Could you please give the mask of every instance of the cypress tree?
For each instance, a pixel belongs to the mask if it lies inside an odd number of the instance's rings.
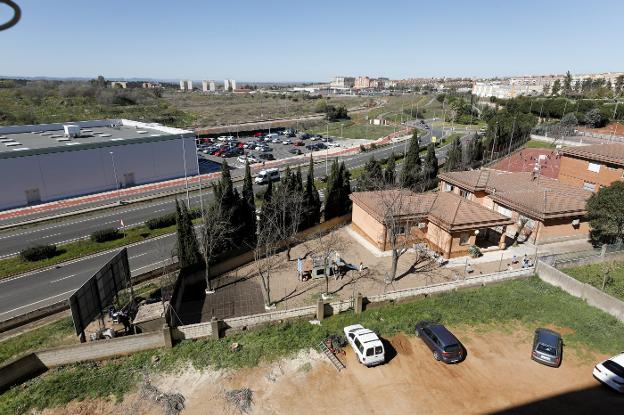
[[[306,209],[305,217],[306,215],[305,226],[309,227],[319,223],[320,221],[320,213],[321,203],[319,195],[314,182],[314,163],[311,155],[310,159],[306,182],[304,196],[304,205]]]
[[[388,160],[384,174],[384,181],[385,185],[389,186],[393,186],[395,184],[396,176],[396,169],[395,156],[393,151],[388,159]]]
[[[253,190],[253,183],[249,163],[246,161],[244,181],[242,190],[241,209],[241,217],[243,221],[242,231],[241,232],[244,240],[253,246],[256,239],[256,225],[255,198]]]
[[[451,144],[449,149],[447,153],[445,164],[445,171],[451,171],[461,169],[462,165],[462,146],[461,141],[456,137]]]
[[[343,163],[338,164],[337,160],[334,160],[327,183],[324,217],[326,220],[346,214],[350,210],[351,202],[348,195],[351,193],[350,184],[350,174]]]
[[[364,167],[364,170],[360,176],[357,180],[357,186],[358,190],[363,191],[373,190],[379,187],[379,185],[383,182],[384,178],[384,173],[380,163],[372,155],[367,161]]]
[[[404,188],[413,188],[419,183],[422,168],[421,164],[419,143],[417,135],[417,130],[415,129],[411,138],[404,162],[400,177],[400,186]]]
[[[196,269],[204,263],[200,253],[198,241],[196,237],[194,227],[187,207],[184,202],[179,202],[176,198],[176,211],[177,233],[177,248],[179,265],[182,270],[187,270]]]
[[[425,188],[429,189],[434,187],[437,181],[437,176],[439,171],[438,160],[435,153],[435,143],[430,143],[427,147],[427,153],[425,158],[425,162],[423,166],[423,176]]]

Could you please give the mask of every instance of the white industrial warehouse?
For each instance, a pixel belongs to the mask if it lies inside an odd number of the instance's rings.
[[[0,127],[0,174],[2,185],[0,196],[0,210],[18,207],[148,183],[198,174],[198,167],[194,135],[191,131],[122,119],[110,119],[67,123]]]

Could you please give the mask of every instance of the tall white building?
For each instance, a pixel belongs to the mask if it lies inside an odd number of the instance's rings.
[[[235,90],[236,88],[236,81],[232,79],[225,79],[224,82],[224,90],[227,91],[231,89],[231,90]]]
[[[180,90],[183,91],[192,91],[193,89],[193,84],[192,80],[180,80]]]
[[[202,83],[202,91],[205,92],[213,92],[216,90],[215,83],[213,80],[203,80]]]

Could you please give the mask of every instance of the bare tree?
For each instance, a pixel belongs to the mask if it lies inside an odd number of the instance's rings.
[[[337,232],[336,233],[337,228],[331,228],[325,231],[319,231],[314,236],[313,250],[316,257],[321,259],[324,267],[325,287],[325,294],[329,294],[329,277],[330,263],[336,259],[336,254],[343,243]]]
[[[291,250],[298,240],[298,235],[305,211],[304,202],[304,194],[298,191],[292,192],[288,190],[285,186],[278,186],[273,194],[271,202],[273,206],[274,220],[273,226],[276,237],[282,241],[283,246],[286,250],[286,257],[287,261],[291,261]]]
[[[282,259],[277,255],[280,244],[280,240],[277,234],[277,230],[276,219],[274,215],[263,215],[262,220],[258,227],[257,241],[254,250],[254,263],[261,280],[265,296],[265,308],[270,309],[273,305],[271,298],[271,281],[272,273],[279,265]]]

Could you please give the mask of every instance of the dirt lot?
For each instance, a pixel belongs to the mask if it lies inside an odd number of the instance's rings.
[[[453,328],[454,332],[468,349],[467,360],[454,366],[434,361],[429,350],[419,339],[401,334],[389,339],[390,360],[387,364],[373,368],[365,368],[357,362],[351,350],[347,348],[346,359],[347,369],[338,374],[325,358],[312,350],[272,365],[229,372],[208,371],[201,373],[191,369],[181,374],[154,379],[154,383],[162,390],[182,393],[186,397],[184,414],[239,414],[224,397],[226,391],[246,387],[253,391],[252,414],[330,414],[341,413],[378,414],[469,414],[502,413],[621,414],[624,409],[624,397],[601,386],[592,378],[591,371],[596,361],[604,357],[592,353],[566,350],[561,368],[553,369],[540,365],[530,360],[531,331],[524,326],[495,328]],[[128,397],[120,405],[94,401],[71,405],[63,410],[70,410],[74,413],[121,413],[128,410],[134,413],[157,414],[163,413],[158,406],[137,398],[137,394]],[[56,410],[45,414],[68,413]]]

